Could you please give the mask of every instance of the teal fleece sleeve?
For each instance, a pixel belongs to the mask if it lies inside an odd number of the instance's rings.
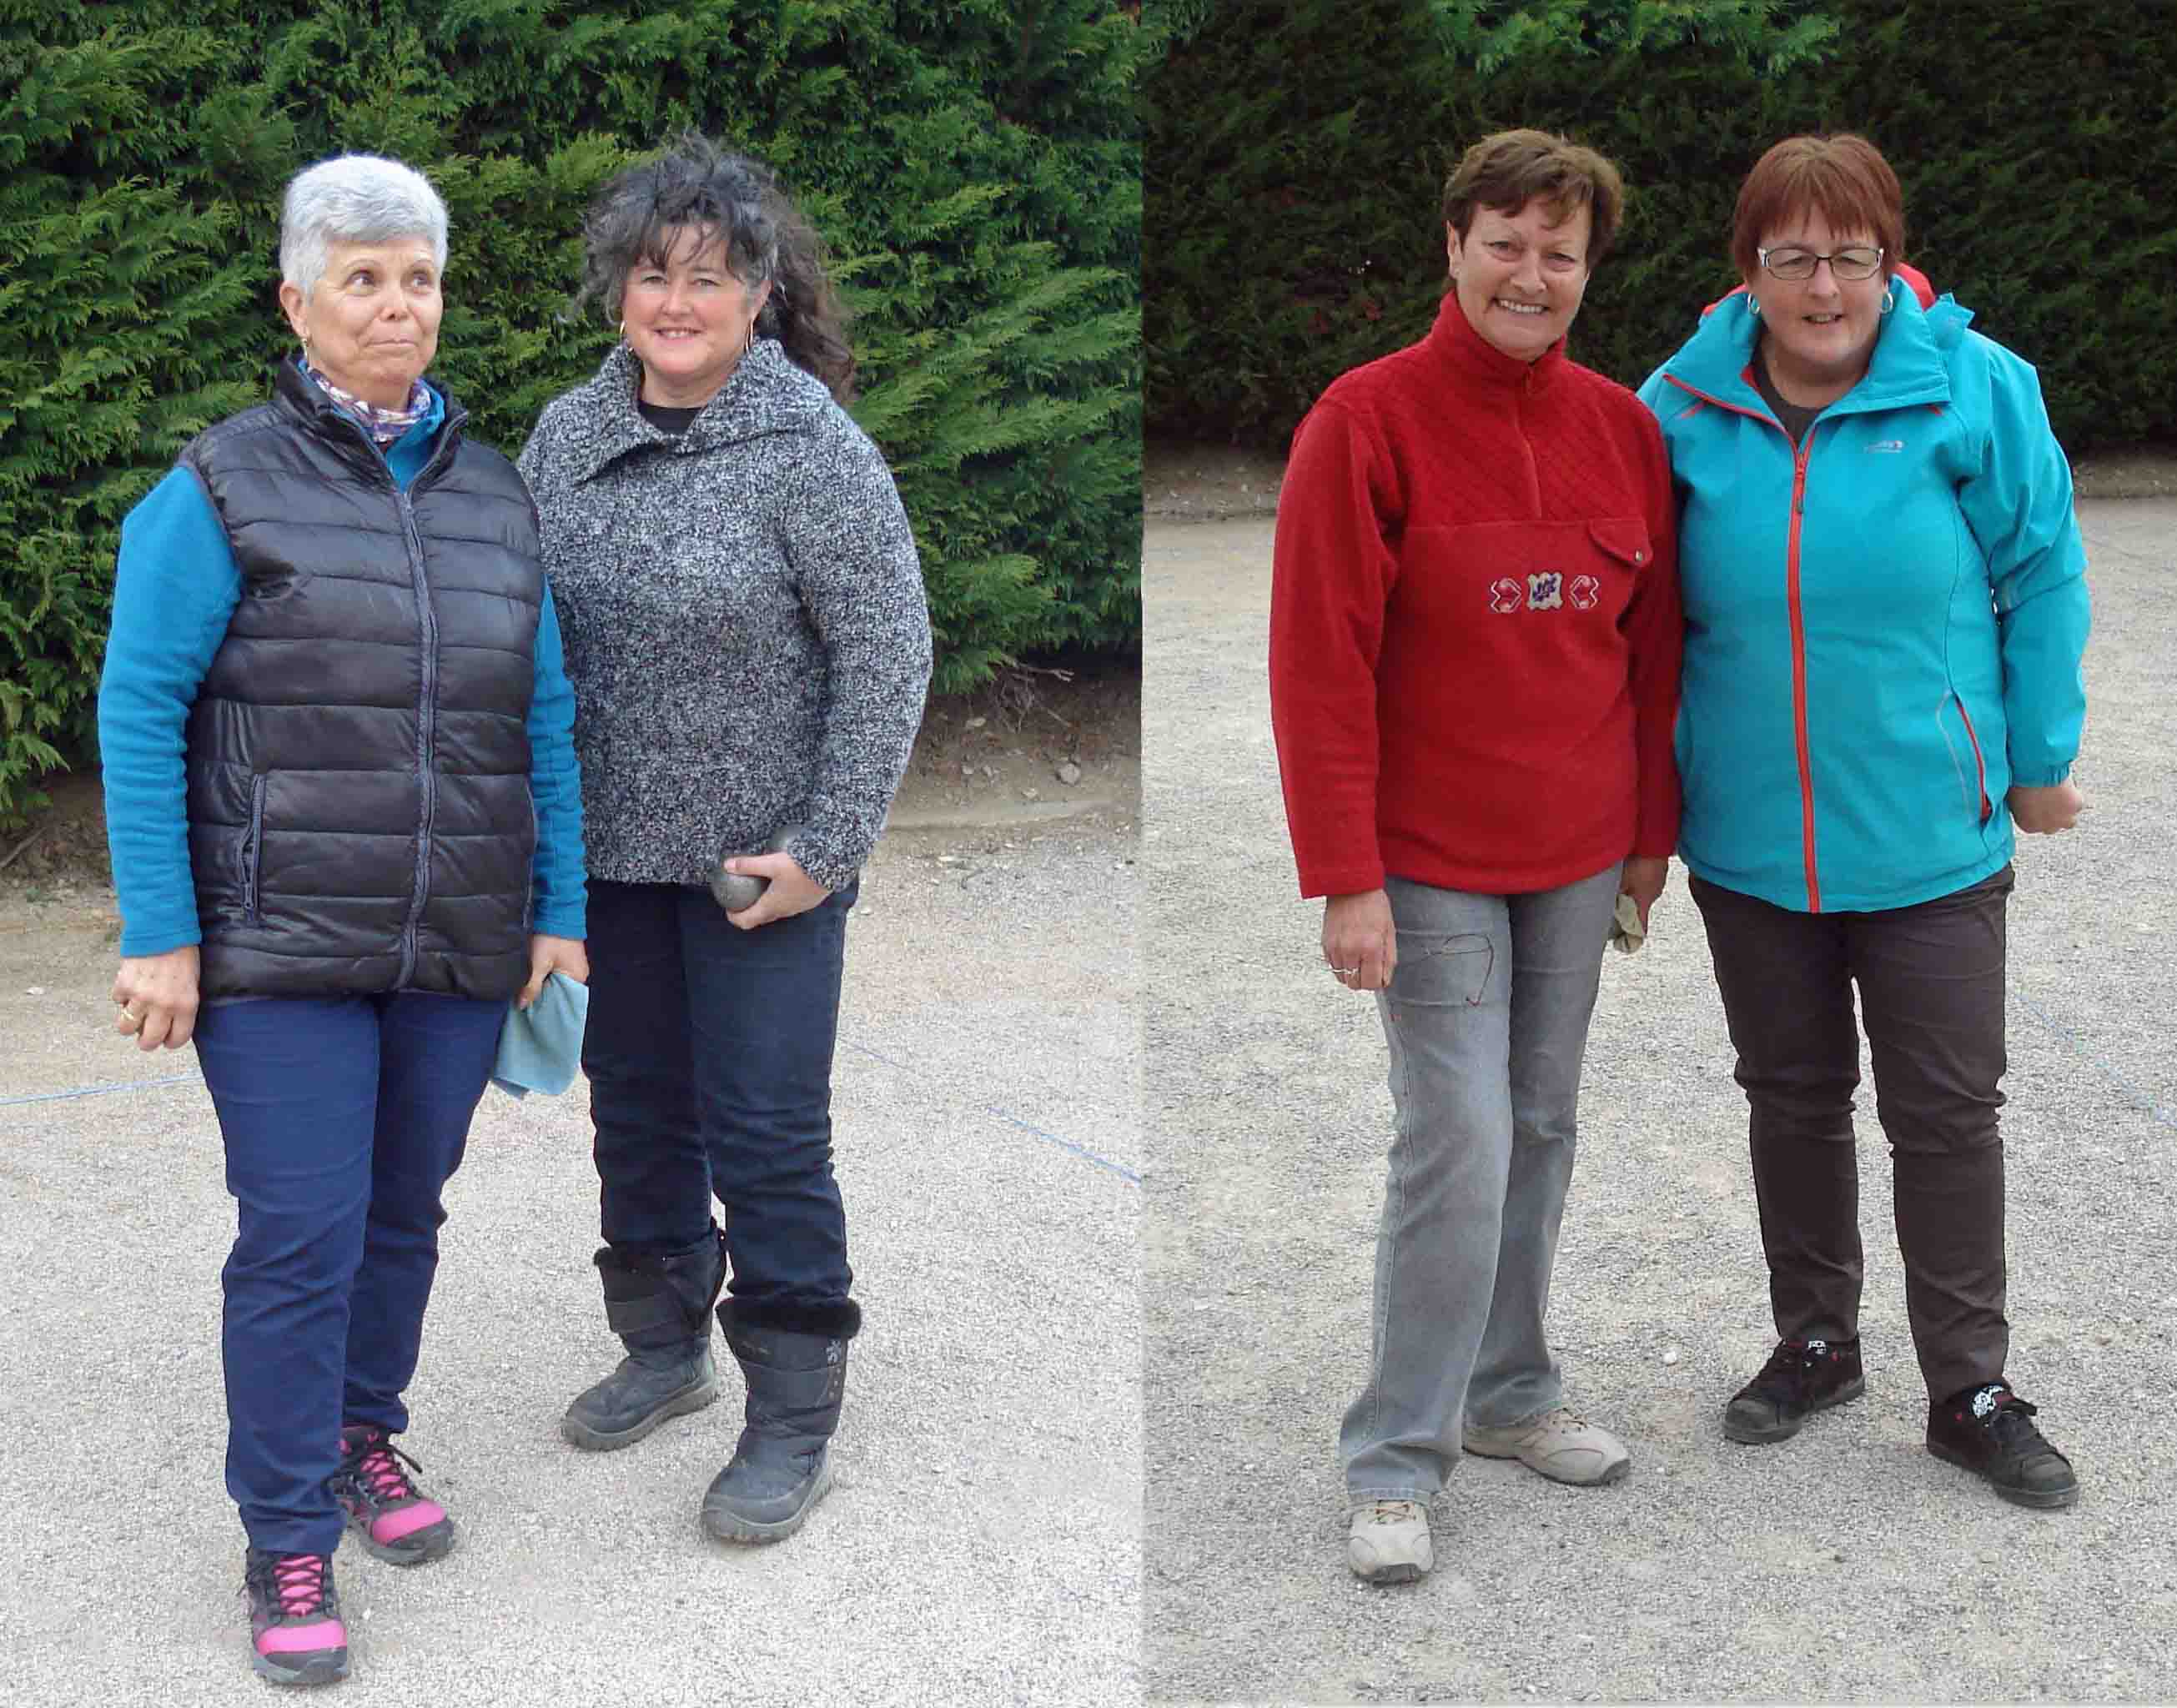
[[[538,826],[533,869],[533,931],[579,940],[586,937],[586,866],[579,771],[572,741],[576,698],[565,671],[562,641],[549,587],[546,587],[535,645],[536,681],[527,723],[532,753],[531,790]]]
[[[2041,788],[2065,781],[2079,746],[2086,709],[2082,659],[2091,625],[2085,552],[2075,516],[2071,470],[2049,423],[2037,374],[2032,366],[1989,340],[1972,341],[1983,355],[1988,434],[1979,472],[1959,488],[1962,511],[1988,561],[1999,625],[2010,765],[2014,784]]]
[[[152,956],[200,941],[188,840],[184,744],[188,716],[240,599],[240,575],[208,495],[189,472],[177,467],[128,514],[123,523],[112,616],[98,699],[98,723],[109,853],[123,927],[119,947],[123,957]]]

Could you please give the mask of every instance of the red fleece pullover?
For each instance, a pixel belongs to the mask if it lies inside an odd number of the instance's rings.
[[[1297,428],[1276,519],[1269,685],[1288,821],[1303,897],[1370,892],[1389,873],[1438,887],[1496,895],[1543,891],[1588,877],[1629,855],[1667,856],[1677,840],[1680,794],[1672,745],[1683,642],[1670,472],[1658,425],[1631,391],[1565,358],[1562,341],[1531,365],[1501,353],[1475,333],[1449,294],[1427,338],[1336,379]]]

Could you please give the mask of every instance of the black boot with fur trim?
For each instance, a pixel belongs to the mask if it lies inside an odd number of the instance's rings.
[[[702,1241],[683,1252],[659,1254],[628,1252],[607,1246],[594,1256],[603,1286],[608,1325],[620,1337],[627,1354],[613,1372],[575,1399],[562,1419],[562,1434],[571,1444],[592,1451],[615,1450],[641,1441],[668,1419],[707,1407],[717,1393],[710,1348],[711,1312],[727,1274],[723,1235],[714,1226]]]
[[[750,1303],[729,1299],[718,1307],[718,1319],[747,1382],[745,1424],[731,1462],[712,1482],[702,1503],[704,1529],[720,1541],[768,1544],[794,1534],[831,1484],[827,1445],[837,1427],[842,1409],[847,1347],[860,1327],[860,1308],[850,1300],[825,1306],[780,1301]]]

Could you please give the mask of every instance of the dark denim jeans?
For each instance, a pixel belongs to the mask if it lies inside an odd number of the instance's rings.
[[[831,1079],[843,974],[845,924],[858,887],[851,885],[808,912],[746,932],[733,925],[706,888],[592,881],[589,889],[590,1005],[582,1061],[591,1083],[603,1238],[619,1250],[657,1253],[685,1251],[707,1237],[713,1195],[723,1208],[733,1296],[745,1302],[833,1305],[846,1300],[851,1285],[843,1204],[832,1166]]]
[[[2003,1376],[2008,1343],[2000,1078],[2005,1071],[2005,914],[2014,874],[2010,867],[1951,895],[1897,909],[1815,914],[1789,910],[1693,877],[1750,1116],[1751,1154],[1776,1330],[1782,1338],[1856,1338],[1863,1274],[1852,1110],[1860,1061],[1853,987],[1872,1056],[1879,1120],[1891,1144],[1896,1230],[1905,1274],[1907,1311],[1924,1381],[1934,1400]]]
[[[226,1482],[252,1545],[273,1551],[332,1553],[344,1520],[325,1484],[338,1462],[342,1422],[374,1423],[398,1433],[410,1421],[401,1396],[413,1374],[437,1259],[442,1187],[461,1163],[471,1121],[488,1080],[507,1004],[406,992],[375,997],[249,1000],[206,1006],[194,1029],[196,1051],[222,1128],[228,1189],[238,1203],[237,1237],[225,1268],[222,1345],[229,1424]]]

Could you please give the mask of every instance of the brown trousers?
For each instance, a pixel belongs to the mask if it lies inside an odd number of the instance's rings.
[[[2008,1345],[2000,1078],[2005,1071],[2005,909],[2015,876],[2010,866],[1969,888],[1914,906],[1870,913],[1796,913],[1693,877],[1750,1116],[1750,1149],[1776,1327],[1782,1339],[1856,1339],[1863,1280],[1852,1106],[1859,1079],[1853,986],[1872,1056],[1878,1116],[1891,1146],[1896,1236],[1905,1274],[1907,1314],[1923,1378],[1933,1399],[2002,1377]]]

